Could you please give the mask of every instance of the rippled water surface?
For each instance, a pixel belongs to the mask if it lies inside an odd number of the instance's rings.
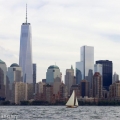
[[[94,106],[80,106],[77,108],[67,108],[64,106],[4,106],[6,107],[0,106],[0,120],[120,120],[120,107],[102,107]]]

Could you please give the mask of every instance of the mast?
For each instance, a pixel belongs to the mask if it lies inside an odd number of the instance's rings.
[[[26,5],[26,25],[27,23],[27,3]]]

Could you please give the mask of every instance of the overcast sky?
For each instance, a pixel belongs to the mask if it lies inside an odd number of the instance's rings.
[[[94,61],[99,60],[109,60],[113,61],[114,71],[120,74],[120,14],[120,0],[114,0],[116,1],[110,0],[28,0],[30,1],[24,0],[0,0],[0,59],[6,62],[8,67],[13,63],[19,63],[19,55],[20,37],[20,33],[21,25],[25,20],[25,12],[26,2],[28,5],[28,22],[30,22],[32,27],[32,45],[33,63],[37,63],[37,81],[41,81],[44,78],[46,78],[46,72],[48,67],[55,64],[59,67],[61,71],[63,76],[63,81],[64,79],[65,71],[73,65],[75,69],[75,62],[80,61],[80,47],[84,45],[94,46]]]

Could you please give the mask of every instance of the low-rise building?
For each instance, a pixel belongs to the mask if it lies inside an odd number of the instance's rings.
[[[44,101],[48,101],[46,102],[53,103],[54,102],[53,97],[53,86],[48,84],[43,86],[43,91]]]
[[[110,84],[109,91],[109,98],[112,100],[120,100],[120,81],[118,81],[116,82],[111,85]]]
[[[24,101],[25,99],[25,98],[26,84],[22,82],[14,82],[12,86],[12,101],[11,102],[16,104],[20,104],[20,101]]]
[[[26,83],[26,92],[25,90],[26,94],[25,92],[25,98],[26,100],[30,100],[34,98],[34,92],[33,83]]]
[[[42,82],[38,82],[37,84],[36,82],[35,89],[35,94],[42,93],[43,93],[43,86],[47,83]]]
[[[59,95],[60,93],[60,101],[66,101],[68,97],[68,93],[67,86],[63,83],[61,83],[60,88]]]

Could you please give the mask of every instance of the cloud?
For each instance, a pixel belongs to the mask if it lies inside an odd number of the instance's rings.
[[[80,60],[80,47],[84,45],[94,46],[95,50],[95,60],[106,59],[113,61],[114,70],[119,74],[120,72],[119,68],[120,60],[119,54],[120,48],[120,44],[119,40],[120,36],[120,19],[119,10],[120,12],[119,4],[119,0],[114,1],[112,0],[102,0],[98,1],[94,0],[62,0],[36,0],[32,1],[14,0],[8,1],[0,0],[0,16],[1,14],[0,23],[0,45],[2,49],[0,53],[1,55],[1,59],[6,62],[7,66],[15,62],[19,63],[18,62],[19,55],[20,33],[21,24],[25,21],[25,10],[26,2],[28,5],[28,20],[32,26],[32,40],[33,62],[37,64],[37,82],[46,77],[46,72],[48,67],[56,63],[59,67],[63,75],[63,80],[65,73],[66,69],[71,67],[72,64],[75,69],[75,62]]]

